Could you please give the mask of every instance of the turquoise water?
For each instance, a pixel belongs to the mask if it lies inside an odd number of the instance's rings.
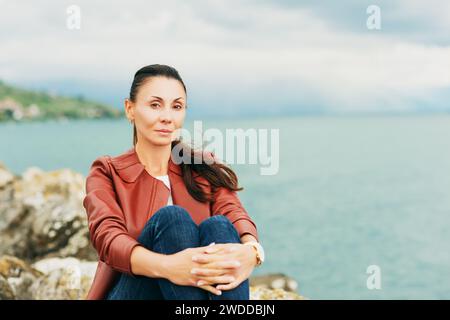
[[[232,121],[204,120],[204,128],[280,128],[280,172],[274,176],[259,176],[259,165],[232,165],[245,189],[240,195],[242,202],[256,223],[267,259],[263,267],[254,271],[254,275],[276,272],[284,272],[299,281],[299,292],[312,299],[450,299],[450,234],[447,229],[450,223],[450,116],[410,117],[298,117]],[[97,120],[60,123],[0,124],[0,161],[17,174],[30,166],[38,166],[45,170],[69,167],[86,175],[93,160],[101,154],[118,154],[131,147],[131,129],[125,120]],[[366,286],[366,270],[369,265],[378,265],[381,269],[381,290],[369,290]]]

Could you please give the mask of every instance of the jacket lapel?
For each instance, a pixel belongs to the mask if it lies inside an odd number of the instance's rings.
[[[146,172],[145,167],[140,161],[135,149],[135,147],[133,147],[124,153],[120,155],[115,157],[111,157],[111,163],[119,176],[125,181],[129,183],[135,182],[140,175],[144,173],[151,177],[151,175]],[[174,163],[171,156],[168,165],[168,174],[171,179],[171,184],[176,182],[180,179],[182,174],[180,166]],[[194,172],[193,177],[198,175]]]

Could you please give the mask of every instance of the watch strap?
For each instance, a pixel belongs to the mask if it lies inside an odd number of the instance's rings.
[[[244,243],[244,245],[249,245],[253,247],[256,253],[256,256],[257,262],[256,266],[260,266],[262,263],[260,255],[259,249],[255,242],[252,241]]]

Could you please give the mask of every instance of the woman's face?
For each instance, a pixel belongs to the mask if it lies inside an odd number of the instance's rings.
[[[135,103],[126,98],[125,105],[126,112],[128,118],[135,122],[138,139],[143,138],[152,144],[160,146],[170,144],[176,137],[176,130],[182,128],[185,117],[186,109],[186,94],[182,85],[178,80],[158,76],[150,78],[143,83],[139,88],[135,98]],[[165,130],[169,132],[162,132],[158,130]]]

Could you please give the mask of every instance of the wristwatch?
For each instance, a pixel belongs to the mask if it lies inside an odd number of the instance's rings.
[[[257,262],[256,266],[259,266],[264,262],[265,256],[264,250],[262,246],[258,242],[254,241],[248,241],[250,242],[245,242],[244,245],[248,245],[252,246],[255,250],[256,254]]]

